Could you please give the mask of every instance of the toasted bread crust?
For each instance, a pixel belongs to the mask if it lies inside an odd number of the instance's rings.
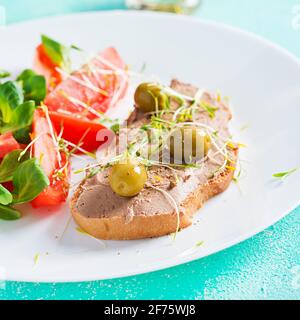
[[[130,240],[147,238],[158,237],[173,233],[177,230],[178,217],[175,210],[169,213],[159,214],[150,216],[138,215],[134,216],[130,222],[126,222],[126,218],[118,216],[107,218],[89,218],[82,215],[76,210],[76,203],[81,191],[80,186],[76,191],[71,201],[71,211],[74,218],[78,225],[85,231],[94,237],[105,240]],[[185,228],[191,225],[193,220],[193,216],[198,209],[200,209],[207,200],[221,193],[227,189],[233,177],[234,171],[228,169],[221,174],[209,180],[206,184],[200,185],[197,189],[190,193],[180,206],[181,208],[179,229]]]

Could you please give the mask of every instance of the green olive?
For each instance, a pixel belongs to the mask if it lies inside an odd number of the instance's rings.
[[[136,106],[145,113],[156,111],[156,109],[162,110],[166,108],[168,105],[169,99],[168,95],[164,92],[163,91],[161,86],[155,83],[143,83],[138,86],[138,87],[135,92],[135,93],[134,97]]]
[[[170,153],[171,157],[178,163],[190,163],[194,161],[198,161],[205,157],[211,147],[211,140],[208,134],[204,131],[196,127],[192,127],[184,126],[186,127],[177,128],[172,132],[168,140],[168,146]]]
[[[145,184],[147,180],[147,173],[145,168],[143,165],[139,164],[132,160],[127,160],[126,162],[113,165],[110,172],[109,179],[110,185],[113,191],[117,194],[124,197],[131,197],[136,195],[143,189]]]

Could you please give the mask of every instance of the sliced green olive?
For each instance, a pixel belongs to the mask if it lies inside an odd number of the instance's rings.
[[[167,94],[163,91],[161,86],[155,83],[143,83],[138,86],[138,87],[135,92],[135,93],[134,97],[136,106],[145,113],[153,112],[157,110],[162,110],[167,108],[169,102],[169,98]]]
[[[177,128],[172,132],[168,140],[168,146],[170,153],[171,157],[178,163],[191,163],[195,161],[198,161],[205,157],[211,147],[211,140],[208,134],[204,131],[196,127],[192,127],[184,126],[186,127]]]
[[[132,160],[127,160],[126,162],[113,165],[110,172],[109,179],[110,185],[113,191],[117,194],[124,197],[131,197],[137,195],[144,187],[147,180],[147,174],[146,169],[143,165],[139,164]]]

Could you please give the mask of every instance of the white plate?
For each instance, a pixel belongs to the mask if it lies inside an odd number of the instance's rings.
[[[39,214],[28,207],[29,214],[17,222],[0,222],[0,268],[9,280],[36,281],[75,281],[104,279],[131,275],[161,269],[203,257],[233,245],[254,235],[277,221],[299,204],[300,171],[289,177],[284,183],[273,182],[272,173],[297,167],[300,163],[300,62],[284,50],[264,40],[245,32],[217,24],[194,19],[163,14],[128,12],[107,12],[75,15],[40,20],[14,25],[0,31],[0,55],[1,67],[17,72],[26,67],[31,67],[34,48],[38,43],[40,34],[44,33],[66,43],[74,44],[94,52],[113,44],[132,68],[138,70],[146,61],[147,67],[146,72],[159,75],[165,83],[174,77],[214,91],[218,90],[232,98],[234,118],[232,126],[236,139],[248,145],[241,153],[243,172],[239,185],[232,184],[228,191],[208,202],[195,218],[195,225],[179,233],[175,242],[169,237],[147,240],[118,242],[114,241],[100,242],[76,231],[76,225],[71,221],[62,237],[70,213],[66,206],[54,214]],[[195,245],[202,240],[203,246]]]

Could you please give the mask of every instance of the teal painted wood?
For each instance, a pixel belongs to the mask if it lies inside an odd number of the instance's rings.
[[[80,283],[52,284],[41,284],[10,282],[0,285],[0,299],[156,299],[300,299],[300,206],[278,223],[256,236],[242,243],[224,251],[206,258],[173,268],[143,275],[120,279]],[[300,30],[293,21],[295,15],[292,8],[300,7],[300,0],[203,0],[203,5],[197,14],[201,18],[219,21],[251,31],[270,39],[278,43],[300,57]],[[0,0],[0,6],[6,7],[8,23],[50,15],[90,10],[123,9],[124,5],[123,1],[115,0],[62,0],[58,1],[44,0],[42,6],[39,0]]]

